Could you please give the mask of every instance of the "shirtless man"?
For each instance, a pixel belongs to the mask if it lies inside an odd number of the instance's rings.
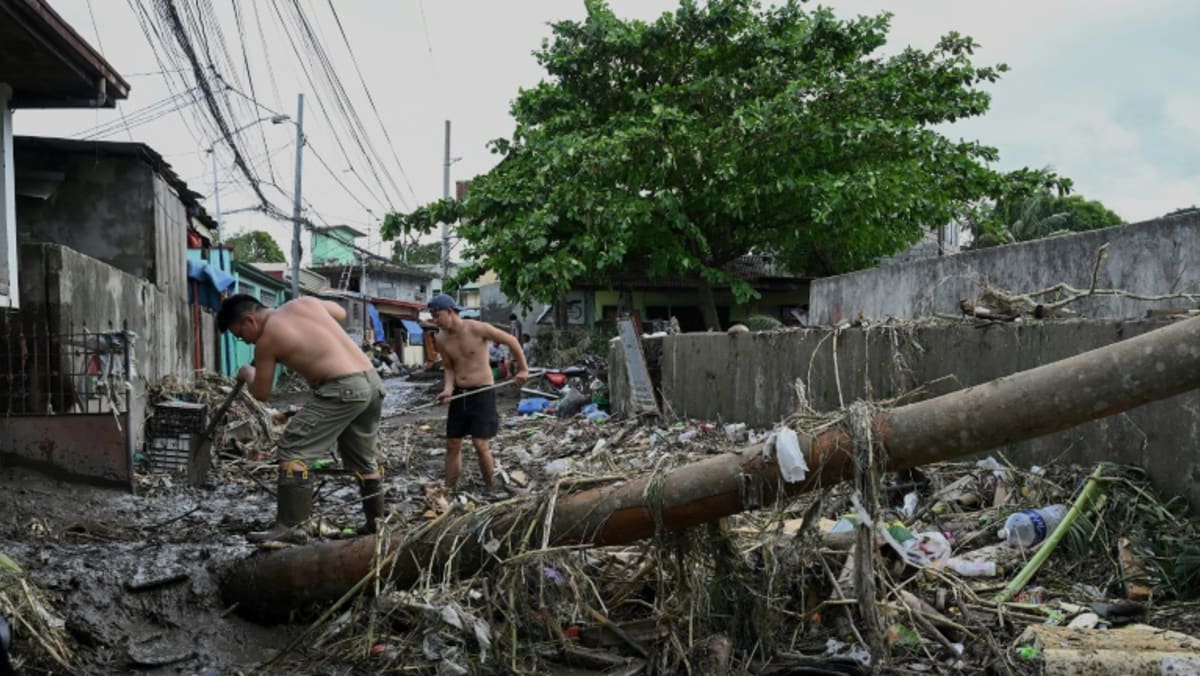
[[[517,384],[523,384],[529,377],[525,356],[516,337],[489,324],[460,318],[461,309],[449,295],[441,294],[431,299],[428,307],[439,330],[434,341],[443,360],[444,387],[437,400],[445,402],[455,395],[469,394],[449,403],[446,431],[445,481],[447,489],[454,490],[461,473],[462,463],[462,439],[469,434],[477,454],[480,470],[487,490],[492,490],[494,461],[490,449],[490,440],[498,432],[499,420],[496,408],[495,390],[487,390],[473,394],[469,392],[494,384],[489,362],[488,341],[507,346],[515,359],[517,372],[513,377]]]
[[[264,402],[270,397],[277,362],[302,375],[313,389],[307,402],[289,422],[278,444],[278,511],[275,524],[267,531],[248,534],[248,541],[286,540],[303,542],[307,537],[302,526],[311,516],[313,480],[308,471],[309,463],[324,456],[334,442],[346,468],[354,471],[359,482],[366,525],[358,529],[360,534],[373,533],[384,508],[380,467],[377,461],[377,436],[385,387],[368,358],[339,325],[347,313],[338,304],[309,297],[292,300],[277,308],[267,308],[250,295],[234,295],[223,302],[217,317],[218,331],[228,331],[246,343],[255,345],[254,365],[243,366],[238,373],[254,397]]]

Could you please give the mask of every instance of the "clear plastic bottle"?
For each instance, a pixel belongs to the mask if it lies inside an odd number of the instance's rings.
[[[1042,508],[1025,510],[1011,514],[1007,519],[1003,528],[999,531],[998,536],[1013,546],[1030,547],[1042,541],[1052,533],[1065,516],[1067,512],[1067,507],[1063,505],[1051,505]]]

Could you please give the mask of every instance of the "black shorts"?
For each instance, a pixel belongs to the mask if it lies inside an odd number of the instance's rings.
[[[497,412],[495,390],[491,389],[450,401],[446,427],[446,438],[454,439],[469,436],[476,439],[490,439],[495,436],[499,428],[499,417]],[[481,388],[463,388],[455,387],[454,395],[470,392]]]

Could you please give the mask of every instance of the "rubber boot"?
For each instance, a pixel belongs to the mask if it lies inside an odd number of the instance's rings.
[[[308,540],[308,534],[302,525],[311,518],[313,493],[313,481],[306,470],[297,472],[289,470],[280,472],[277,487],[278,511],[275,523],[268,530],[249,533],[246,537],[249,542],[279,541],[295,544],[305,544]]]
[[[357,534],[362,535],[373,534],[377,532],[377,521],[384,515],[385,503],[381,478],[371,479],[365,479],[359,478],[360,491],[362,498],[361,503],[366,520],[365,525],[357,527]]]

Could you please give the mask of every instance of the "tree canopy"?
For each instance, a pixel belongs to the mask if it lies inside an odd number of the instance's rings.
[[[999,244],[1037,239],[1061,232],[1079,232],[1123,224],[1123,219],[1098,201],[1085,199],[1082,195],[1057,195],[1048,190],[1041,190],[1029,195],[1000,199],[992,206],[990,214],[972,226],[975,249]]]
[[[575,280],[604,281],[615,271],[691,278],[702,291],[727,282],[743,302],[754,292],[724,270],[727,263],[749,252],[769,254],[789,270],[818,276],[863,267],[918,240],[925,230],[958,220],[982,201],[1044,188],[1067,189],[1069,183],[1043,171],[997,172],[989,167],[998,151],[974,141],[952,140],[933,127],[986,112],[990,98],[980,87],[997,79],[1006,66],[975,66],[970,59],[977,45],[968,37],[949,32],[930,51],[908,48],[890,57],[877,54],[889,31],[890,14],[842,20],[826,9],[807,9],[795,1],[764,10],[755,0],[711,0],[703,6],[689,0],[651,23],[619,20],[602,0],[588,0],[585,21],[560,21],[535,55],[549,76],[537,86],[520,91],[510,110],[517,124],[512,136],[490,144],[503,159],[488,173],[475,179],[464,201],[445,200],[384,220],[384,237],[424,231],[461,218],[457,233],[466,241],[467,278],[488,267],[498,274],[504,293],[520,301],[557,299]]]
[[[233,247],[235,259],[245,262],[263,262],[280,263],[285,262],[285,257],[280,247],[271,235],[265,231],[255,230],[236,235],[226,240],[226,244]]]
[[[441,259],[441,242],[419,243],[413,240],[398,240],[393,245],[393,253],[392,258],[394,262],[412,265],[423,265],[438,264]]]

